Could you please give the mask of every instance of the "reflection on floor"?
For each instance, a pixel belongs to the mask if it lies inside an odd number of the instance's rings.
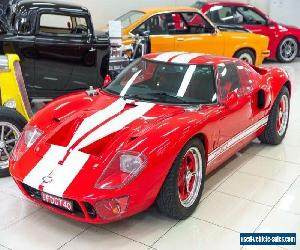
[[[29,203],[19,192],[11,178],[0,178],[0,250],[9,249],[27,249],[31,250],[38,249],[98,249],[164,249],[227,250],[241,249],[246,250],[280,250],[280,247],[246,247],[242,248],[239,244],[239,232],[297,232],[299,243],[300,228],[300,112],[300,90],[299,86],[300,72],[300,58],[293,63],[280,65],[288,70],[293,86],[290,123],[287,135],[282,145],[276,146],[265,146],[255,142],[238,154],[207,180],[202,200],[192,217],[184,221],[178,221],[167,218],[161,215],[153,208],[143,213],[126,220],[107,225],[95,226],[76,222],[54,214],[46,210]],[[295,247],[286,247],[286,249],[300,249],[300,243]],[[268,61],[267,66],[279,65]]]

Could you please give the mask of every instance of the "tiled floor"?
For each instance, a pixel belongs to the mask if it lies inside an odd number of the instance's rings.
[[[249,250],[283,250],[279,247],[246,247],[242,248],[239,244],[239,232],[296,232],[300,242],[300,111],[300,90],[299,86],[300,72],[300,57],[296,62],[282,66],[289,71],[293,84],[293,88],[290,123],[287,135],[282,145],[276,146],[267,146],[254,142],[228,162],[216,173],[207,180],[203,196],[200,204],[191,218],[179,222],[160,215],[155,208],[126,220],[103,226],[93,226],[86,224],[78,223],[40,208],[28,202],[20,193],[10,178],[0,178],[0,250],[9,249],[20,249],[24,250],[45,249],[98,249],[163,249],[232,250],[238,249]],[[286,247],[283,249],[300,249],[300,244],[295,247]],[[267,63],[271,66],[278,64],[272,63]]]

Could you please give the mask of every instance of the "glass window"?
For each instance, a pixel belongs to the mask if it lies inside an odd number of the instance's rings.
[[[159,14],[151,17],[131,32],[134,34],[143,34],[143,32],[148,31],[149,31],[151,35],[157,35],[166,34],[168,33],[167,22],[167,15],[165,14]]]
[[[266,19],[259,14],[255,11],[254,10],[247,7],[238,7],[237,10],[238,13],[243,16],[243,18],[241,22],[238,23],[257,25],[265,25],[266,23]]]
[[[217,24],[235,24],[240,22],[243,21],[239,19],[243,18],[241,14],[237,13],[236,12],[233,7],[227,6],[213,6],[209,11],[207,14],[207,15],[210,19],[212,21]]]
[[[208,65],[186,65],[151,61],[144,59],[138,59],[138,60],[125,69],[113,82],[104,89],[105,91],[129,98],[159,102],[185,104],[215,103],[217,100],[214,78],[214,71],[212,66]]]
[[[237,62],[236,65],[237,65],[237,69],[239,76],[243,93],[244,94],[248,94],[252,92],[254,83],[252,79],[253,79],[253,70],[250,69],[248,65],[245,65],[245,63],[239,62]]]
[[[181,13],[184,20],[184,22],[187,26],[187,33],[190,34],[212,33],[214,30],[214,29],[207,21],[204,17],[197,13],[193,12],[183,12],[185,13]]]
[[[117,21],[121,21],[121,24],[122,28],[125,28],[136,22],[138,20],[143,16],[145,15],[145,13],[140,11],[138,11],[132,10],[134,11],[129,11],[129,12],[123,15],[116,19]]]
[[[222,100],[225,100],[230,92],[235,92],[240,95],[241,84],[240,83],[240,78],[237,69],[236,65],[233,63],[229,63],[225,64],[223,63],[218,65],[218,72],[220,88],[220,92]]]
[[[43,33],[62,34],[72,34],[77,35],[84,34],[88,34],[88,28],[86,20],[86,18],[82,16],[83,17],[77,16],[73,16],[54,14],[42,14],[40,18],[40,24],[39,31]]]
[[[72,21],[70,16],[53,14],[42,14],[40,18],[40,25],[39,32],[50,33],[69,34],[71,34],[72,30]]]

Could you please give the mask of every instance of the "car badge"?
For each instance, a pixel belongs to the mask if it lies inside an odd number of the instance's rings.
[[[53,181],[53,178],[50,176],[46,176],[42,178],[43,182],[45,183],[49,183]]]

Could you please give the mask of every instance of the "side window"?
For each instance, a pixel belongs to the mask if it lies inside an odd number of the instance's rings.
[[[71,34],[72,32],[72,22],[71,17],[66,15],[48,14],[42,14],[40,17],[39,33],[45,33],[64,34]]]
[[[150,31],[150,35],[161,35],[166,34],[168,33],[167,22],[167,14],[159,14],[151,17],[131,32],[134,34],[141,34],[146,31]]]
[[[242,91],[244,95],[248,94],[252,92],[254,83],[252,79],[253,73],[248,67],[242,64],[244,63],[238,62],[236,63],[237,67],[237,70],[239,75],[240,83],[241,81]]]
[[[237,18],[238,19],[239,18],[233,8],[229,6],[213,6],[209,11],[207,14],[211,21],[218,24],[234,24],[238,22]]]
[[[224,100],[226,99],[229,93],[234,91],[240,95],[241,93],[241,86],[240,79],[236,65],[233,63],[222,64],[224,63],[218,65],[218,70],[219,82],[221,99]]]
[[[23,18],[18,18],[16,21],[15,27],[18,32],[18,34],[25,35],[30,33],[31,31],[31,24],[29,19]]]
[[[260,25],[265,25],[266,23],[266,19],[259,14],[257,12],[250,8],[246,7],[238,7],[237,10],[238,13],[243,16],[243,20],[241,23],[245,24]]]

